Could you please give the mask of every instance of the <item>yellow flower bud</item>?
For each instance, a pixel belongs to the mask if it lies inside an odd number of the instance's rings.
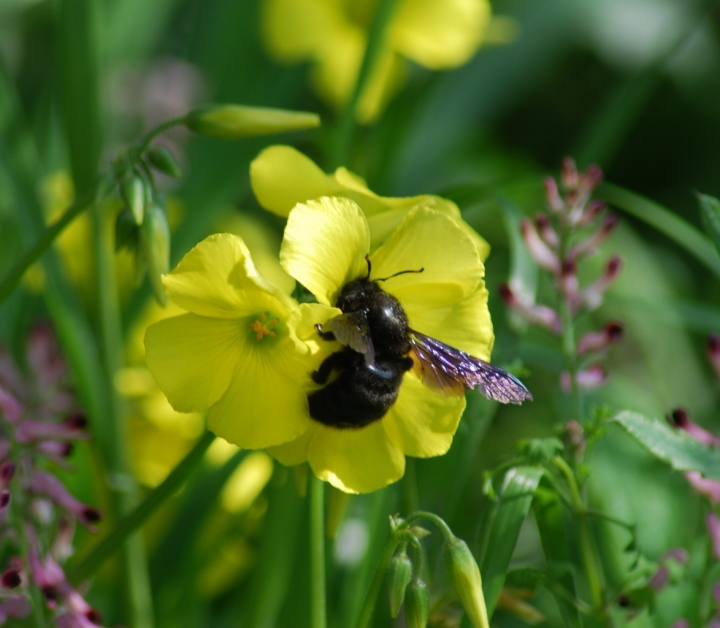
[[[426,584],[418,578],[414,578],[410,583],[407,589],[405,600],[405,612],[407,628],[426,628],[429,617],[429,596]]]
[[[227,139],[234,139],[251,136],[275,134],[289,131],[313,128],[320,125],[320,119],[317,114],[305,112],[298,112],[278,109],[251,107],[236,105],[211,105],[191,111],[186,117],[185,122],[188,129],[197,133]]]
[[[390,609],[391,617],[396,618],[405,597],[407,587],[410,582],[412,575],[412,564],[404,548],[393,556],[387,568],[387,578],[390,602]]]
[[[164,307],[168,301],[162,285],[161,275],[169,272],[170,234],[166,216],[163,210],[155,205],[149,205],[145,210],[145,214],[140,233],[140,239],[143,256],[147,265],[148,274],[155,298]]]
[[[447,541],[444,547],[444,557],[447,570],[451,581],[474,628],[489,628],[489,624],[479,568],[467,544],[455,536],[452,540]]]

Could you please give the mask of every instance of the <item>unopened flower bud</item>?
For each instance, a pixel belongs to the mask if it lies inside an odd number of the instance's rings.
[[[388,585],[391,617],[396,618],[404,601],[407,587],[412,577],[412,564],[404,548],[394,555],[388,565],[386,576]]]
[[[591,164],[581,176],[580,174],[581,184],[588,192],[592,192],[602,180],[603,176],[602,169],[596,164]]]
[[[512,289],[507,283],[500,286],[500,294],[505,304],[531,323],[540,325],[556,334],[560,334],[561,330],[561,316],[555,311],[550,308],[539,304],[525,303]]]
[[[576,190],[580,181],[578,172],[574,161],[571,157],[567,157],[562,160],[561,171],[561,182],[566,191],[571,191]]]
[[[717,334],[710,334],[707,339],[707,353],[709,359],[719,381],[720,379],[720,336]]]
[[[170,150],[164,146],[160,145],[154,145],[146,151],[147,161],[157,170],[162,173],[174,178],[180,178],[182,175],[182,171],[176,159]]]
[[[607,373],[603,367],[599,365],[595,365],[586,369],[578,371],[575,376],[575,383],[580,389],[587,390],[593,390],[603,386],[606,382],[608,377]],[[571,377],[569,371],[564,371],[561,375],[561,388],[566,392],[571,392]]]
[[[624,332],[622,324],[616,321],[612,321],[604,326],[601,330],[585,334],[579,341],[577,350],[578,355],[582,355],[593,352],[602,352],[606,350],[609,345],[622,339]]]
[[[167,305],[167,298],[162,285],[161,275],[167,273],[169,269],[170,241],[170,234],[166,216],[161,208],[153,204],[146,207],[144,220],[140,232],[140,240],[143,256],[147,265],[148,274],[155,298],[163,306]]]
[[[704,478],[700,472],[694,471],[692,472],[687,472],[684,474],[686,479],[695,491],[707,497],[714,504],[720,503],[720,481]]]
[[[488,628],[489,626],[479,567],[466,543],[460,539],[455,537],[445,543],[443,552],[446,567],[451,582],[461,601],[469,620],[474,628]]]
[[[529,220],[522,220],[520,226],[522,234],[526,247],[539,266],[551,271],[557,275],[560,271],[560,262],[557,256],[539,236],[535,228]]]
[[[185,118],[185,125],[192,131],[202,134],[227,139],[234,139],[251,136],[275,134],[290,131],[313,128],[320,125],[320,119],[317,114],[268,108],[249,107],[238,105],[211,105],[191,111]]]
[[[535,216],[535,225],[540,236],[547,245],[554,249],[558,248],[559,242],[559,237],[553,228],[550,220],[547,215],[540,213]]]
[[[544,183],[546,194],[546,198],[549,208],[556,213],[562,212],[564,208],[564,203],[560,195],[556,181],[551,177],[545,178]]]
[[[140,231],[135,218],[132,212],[128,207],[121,209],[116,218],[115,225],[115,251],[118,252],[123,249],[135,250],[138,244]]]
[[[685,431],[694,439],[703,444],[708,446],[712,445],[716,446],[720,446],[720,437],[716,436],[690,420],[689,416],[686,410],[682,408],[675,408],[667,418],[671,424]]]
[[[11,493],[7,490],[2,490],[0,493],[0,511],[5,510],[8,506],[10,502],[11,498]]]
[[[143,220],[145,201],[145,185],[142,179],[136,175],[125,178],[122,182],[120,188],[123,199],[133,218],[135,225],[141,225]],[[116,235],[116,250],[117,248],[117,233]]]
[[[3,572],[0,576],[0,583],[3,588],[10,589],[16,588],[20,585],[22,581],[19,569],[14,568],[10,568]]]
[[[622,259],[616,255],[609,260],[601,277],[592,284],[579,293],[578,298],[577,307],[584,306],[591,310],[597,308],[602,302],[605,293],[618,277],[622,267]]]
[[[597,199],[589,202],[585,207],[577,223],[577,226],[584,227],[592,224],[601,213],[605,210],[607,206],[605,202]]]
[[[577,301],[578,287],[577,266],[572,260],[564,260],[562,263],[559,285],[562,292],[571,303]]]
[[[15,424],[19,421],[22,413],[22,409],[19,402],[10,394],[0,387],[0,416],[8,422],[8,423]]]
[[[414,578],[407,587],[405,598],[405,615],[407,628],[426,628],[429,617],[429,596],[426,584],[420,578]]]
[[[584,241],[577,244],[571,248],[568,255],[570,259],[575,260],[581,257],[590,255],[596,251],[609,236],[617,225],[619,219],[614,213],[606,217],[599,229]]]
[[[10,461],[4,461],[0,466],[0,487],[4,489],[8,486],[15,474],[16,468],[14,462]]]

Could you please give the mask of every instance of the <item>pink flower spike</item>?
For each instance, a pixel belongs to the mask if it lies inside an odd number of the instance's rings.
[[[593,390],[598,388],[606,383],[608,376],[604,368],[598,365],[594,365],[584,370],[579,371],[576,375],[575,380],[578,387],[585,390]],[[564,371],[561,375],[560,381],[562,390],[569,393],[571,390],[571,379],[569,371]]]
[[[604,326],[601,330],[585,334],[579,341],[577,351],[579,355],[594,352],[600,353],[605,351],[612,343],[620,341],[623,337],[624,331],[622,323],[616,321],[612,321]]]
[[[688,472],[684,474],[688,482],[695,490],[697,492],[709,498],[712,503],[720,503],[720,481],[705,478],[698,472]]]
[[[560,195],[556,181],[551,177],[544,178],[545,193],[548,206],[554,213],[559,213],[563,211],[565,206],[563,201]]]
[[[690,420],[689,416],[686,410],[682,408],[677,408],[672,411],[668,417],[668,421],[673,425],[687,432],[694,439],[707,446],[711,445],[720,447],[720,437],[714,435]]]
[[[540,237],[532,223],[527,220],[522,220],[520,224],[522,235],[528,250],[539,266],[551,271],[556,274],[560,274],[560,262],[557,256]]]
[[[559,245],[559,237],[553,228],[549,217],[545,214],[540,213],[535,216],[535,225],[538,232],[543,241],[550,247],[556,250]]]
[[[600,227],[588,238],[572,247],[569,252],[568,257],[572,260],[576,260],[581,257],[585,257],[590,255],[597,251],[598,249],[610,235],[615,228],[619,220],[616,214],[612,214],[607,216]]]
[[[707,353],[709,359],[719,381],[720,379],[720,336],[717,334],[710,334],[707,339]]]
[[[75,516],[85,527],[92,531],[98,531],[93,524],[97,522],[103,517],[99,510],[89,507],[85,505],[73,497],[67,490],[60,480],[48,472],[36,470],[31,477],[30,490],[34,492],[46,495],[59,505]]]
[[[608,262],[602,276],[595,282],[580,292],[578,298],[578,307],[584,306],[591,310],[596,309],[602,302],[605,293],[618,277],[622,267],[622,259],[615,254]]]
[[[558,313],[550,308],[542,305],[524,303],[513,291],[507,283],[500,286],[500,293],[505,304],[531,323],[539,325],[554,333],[561,334],[561,319]]]
[[[24,421],[17,427],[15,435],[17,441],[21,443],[27,443],[39,440],[82,440],[89,439],[90,435],[86,432],[82,431],[86,424],[83,419],[79,418],[84,415],[75,414],[65,421],[61,423],[52,423],[43,421],[31,420]]]
[[[6,598],[0,604],[0,625],[4,624],[9,619],[21,619],[29,616],[32,611],[32,607],[30,602],[24,595],[17,595]]]
[[[712,542],[713,552],[716,559],[720,559],[720,520],[714,512],[712,512],[707,515],[706,522],[707,528]]]
[[[0,415],[9,423],[14,425],[18,423],[22,414],[22,407],[18,401],[1,387],[0,388]]]

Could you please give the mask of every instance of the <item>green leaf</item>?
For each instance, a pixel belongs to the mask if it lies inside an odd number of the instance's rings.
[[[500,500],[489,523],[490,527],[481,569],[483,588],[489,618],[491,617],[499,597],[522,524],[530,509],[535,492],[544,473],[544,469],[533,467],[517,467],[509,470],[506,475],[501,492]]]
[[[653,454],[679,471],[699,471],[705,477],[712,479],[720,480],[720,451],[714,448],[707,447],[695,440],[683,431],[675,431],[663,422],[649,418],[634,412],[624,411],[615,416],[613,420],[618,423],[645,448]]]
[[[701,215],[705,230],[712,240],[720,254],[720,200],[714,197],[701,194],[697,194],[700,203]]]

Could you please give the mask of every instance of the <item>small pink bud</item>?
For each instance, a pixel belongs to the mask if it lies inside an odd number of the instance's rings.
[[[605,293],[618,277],[622,267],[622,259],[617,255],[610,258],[601,277],[592,284],[579,293],[577,307],[584,306],[591,310],[597,308],[602,302]]]
[[[563,260],[559,284],[560,290],[571,303],[573,303],[577,300],[578,288],[577,266],[572,260]]]
[[[22,414],[22,409],[19,402],[10,394],[0,387],[0,415],[9,423],[14,425],[18,423]]]
[[[539,266],[551,271],[557,275],[560,271],[560,262],[557,256],[539,236],[531,222],[527,220],[522,220],[520,224],[522,235],[528,250]]]
[[[561,318],[557,312],[545,306],[530,303],[526,303],[517,296],[508,284],[502,284],[500,287],[500,293],[503,300],[507,306],[531,323],[539,325],[557,334],[561,334]]]
[[[688,472],[684,474],[688,482],[693,488],[697,492],[709,498],[712,503],[720,503],[720,481],[705,478],[698,472]]]
[[[580,182],[580,178],[574,161],[571,157],[567,157],[562,160],[561,171],[561,182],[564,188],[569,191],[573,191],[577,189]]]
[[[720,437],[718,437],[691,421],[686,410],[682,408],[675,408],[668,417],[668,421],[673,425],[687,432],[691,437],[705,445],[709,445],[720,446]]]
[[[8,506],[10,502],[11,498],[11,494],[8,490],[4,490],[0,492],[0,511],[4,511]]]
[[[0,464],[0,488],[7,488],[7,487],[15,474],[16,468],[13,462],[8,460]]]
[[[591,164],[581,176],[581,184],[589,191],[594,190],[603,178],[603,173],[600,167],[595,164]]]
[[[605,210],[607,206],[605,202],[600,200],[594,199],[589,202],[584,208],[580,217],[577,223],[577,226],[582,227],[592,224],[598,217]]]
[[[593,390],[598,388],[606,383],[608,376],[604,368],[599,365],[595,365],[576,373],[575,380],[578,387],[585,390]],[[571,392],[571,379],[569,371],[564,371],[561,375],[561,388],[566,392]]]
[[[605,325],[601,330],[585,334],[579,341],[577,351],[579,356],[588,353],[595,352],[599,353],[605,351],[612,343],[620,341],[624,333],[623,326],[620,322],[613,321]]]
[[[563,201],[560,195],[556,181],[550,177],[546,177],[544,182],[546,198],[549,208],[556,213],[562,212],[565,206]]]
[[[21,585],[22,580],[19,569],[11,568],[3,572],[0,576],[0,583],[3,588],[10,589],[16,588]]]
[[[576,260],[579,258],[588,256],[595,252],[605,241],[610,235],[618,223],[618,217],[613,214],[607,216],[600,227],[588,238],[572,247],[569,252],[569,259]]]
[[[648,582],[648,586],[658,591],[664,588],[668,582],[670,574],[668,567],[662,564]]]
[[[709,359],[719,381],[720,379],[720,336],[717,334],[710,334],[707,339],[707,353]]]
[[[23,443],[27,443],[39,440],[82,440],[91,438],[88,433],[83,431],[86,422],[83,415],[78,413],[73,415],[65,421],[61,423],[52,423],[44,421],[32,420],[28,420],[24,421],[17,427],[15,435],[18,442]]]
[[[535,225],[540,236],[546,244],[556,250],[559,245],[559,238],[552,226],[549,217],[545,214],[540,213],[535,216]]]
[[[62,467],[68,468],[68,464],[65,459],[73,452],[73,443],[52,441],[43,441],[36,444],[36,450],[41,454],[49,458]]]
[[[683,565],[687,565],[689,558],[688,551],[683,548],[673,548],[664,553],[661,559],[662,561],[673,560]]]
[[[102,515],[99,510],[86,506],[73,497],[67,490],[60,480],[48,472],[37,470],[31,476],[30,489],[34,492],[46,495],[63,508],[76,517],[84,526],[92,531],[96,531],[96,528],[92,524],[100,520]]]

